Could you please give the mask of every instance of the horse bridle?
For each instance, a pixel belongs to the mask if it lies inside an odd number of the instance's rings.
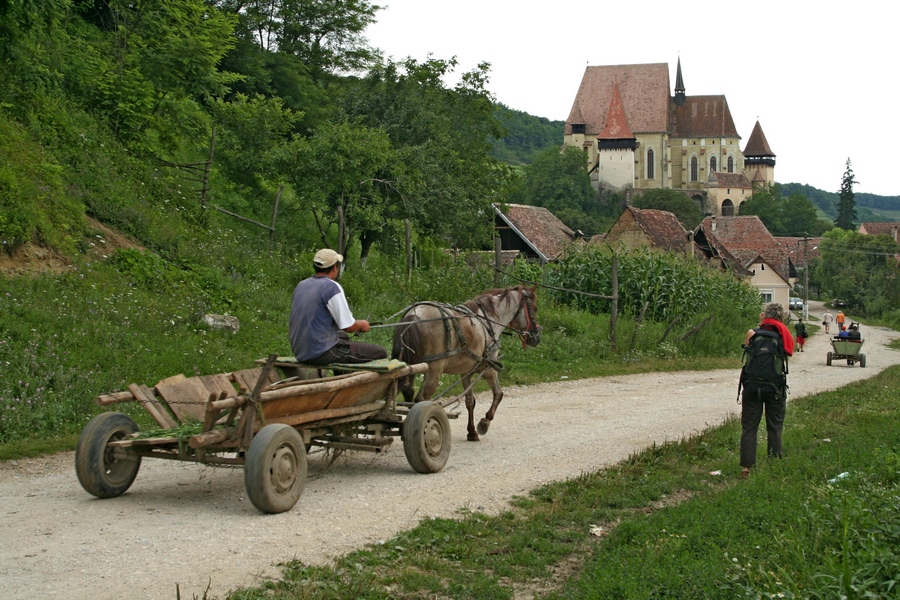
[[[529,339],[540,334],[542,328],[536,324],[536,321],[531,311],[529,303],[527,302],[528,294],[523,289],[520,305],[511,322],[515,321],[519,315],[524,310],[526,325],[524,330],[514,328],[510,325],[506,326],[517,333],[522,341],[524,350]]]

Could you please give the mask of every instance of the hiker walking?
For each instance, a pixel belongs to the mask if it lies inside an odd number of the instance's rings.
[[[838,333],[844,329],[845,320],[845,316],[843,312],[839,310],[835,317],[835,321],[837,326]]]
[[[772,302],[765,305],[760,326],[747,332],[744,347],[744,366],[741,372],[739,387],[739,395],[742,406],[741,418],[742,428],[740,443],[740,464],[742,468],[741,477],[746,479],[756,462],[757,434],[763,411],[766,418],[768,456],[781,458],[782,452],[782,432],[786,408],[788,357],[793,355],[794,339],[784,322],[785,312],[781,304]]]
[[[830,311],[827,309],[823,316],[823,320],[822,323],[825,329],[826,334],[830,334],[830,326],[834,321],[834,317]]]

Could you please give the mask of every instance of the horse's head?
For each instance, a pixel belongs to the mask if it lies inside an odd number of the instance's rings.
[[[536,347],[540,342],[541,327],[538,324],[536,318],[537,309],[536,292],[536,287],[527,288],[519,285],[517,289],[520,295],[519,305],[514,317],[509,326],[511,329],[515,330],[522,340],[524,349],[527,346]]]

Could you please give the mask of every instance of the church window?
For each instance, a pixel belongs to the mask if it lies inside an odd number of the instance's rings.
[[[733,155],[728,157],[727,165],[728,173],[734,173],[734,159]]]
[[[715,156],[710,157],[710,171],[713,172],[717,171],[717,160]]]
[[[699,174],[698,173],[698,160],[696,156],[692,156],[690,164],[690,181],[694,182],[698,181]]]
[[[647,179],[655,179],[655,172],[654,153],[653,149],[647,149],[646,168],[646,175]]]
[[[573,124],[572,127],[572,133],[575,134],[583,134],[585,133],[586,125],[584,124]]]

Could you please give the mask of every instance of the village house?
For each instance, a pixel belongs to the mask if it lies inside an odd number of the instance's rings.
[[[502,252],[517,251],[519,256],[544,264],[557,259],[572,243],[581,238],[581,234],[568,227],[546,208],[519,204],[495,205],[495,230],[501,244]]]
[[[678,189],[695,200],[705,214],[718,216],[739,214],[739,205],[748,199],[754,186],[774,183],[775,157],[757,120],[745,149],[741,151],[739,135],[724,95],[687,96],[679,58],[674,93],[670,93],[669,66],[665,63],[587,67],[565,124],[564,145],[583,149],[595,188],[623,192],[628,198],[634,190],[657,189]]]

